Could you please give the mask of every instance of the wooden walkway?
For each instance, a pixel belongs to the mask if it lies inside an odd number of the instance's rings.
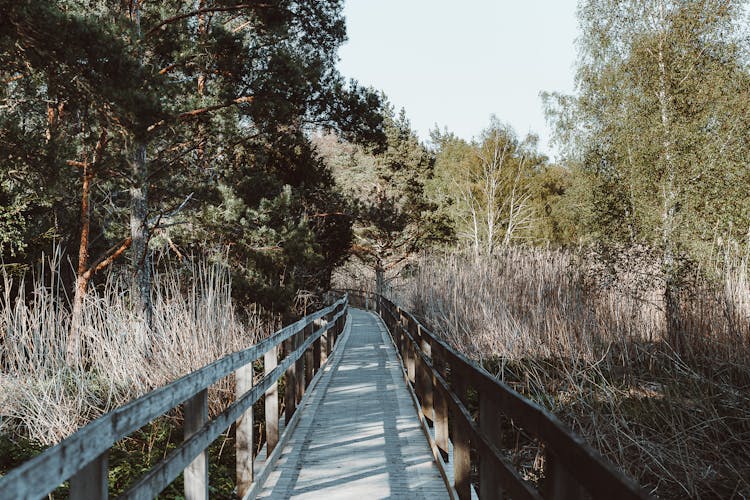
[[[422,430],[394,348],[380,319],[371,313],[356,309],[349,309],[353,321],[351,332],[343,338],[342,353],[325,372],[303,407],[299,423],[284,447],[274,468],[260,491],[259,498],[322,498],[329,500],[340,498],[426,498],[433,499],[448,498],[448,492],[433,458],[429,444]]]

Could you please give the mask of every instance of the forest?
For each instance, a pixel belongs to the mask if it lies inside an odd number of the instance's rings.
[[[575,93],[568,95],[549,89],[540,96],[561,157],[555,162],[541,152],[537,135],[521,136],[494,114],[477,137],[466,139],[438,127],[422,142],[404,110],[397,110],[384,93],[337,71],[338,50],[348,38],[342,0],[163,0],[0,0],[0,475],[104,413],[263,337],[319,306],[329,289],[375,289],[410,309],[458,349],[525,396],[547,408],[658,498],[743,498],[750,495],[750,19],[746,0],[579,0]],[[160,458],[155,442],[170,446],[177,414],[117,445],[125,460],[110,471],[110,491],[120,492],[144,466]],[[538,446],[521,435],[509,457],[532,481],[539,475]],[[210,394],[211,412],[226,406],[230,380]],[[219,471],[223,488],[231,493],[231,471]],[[218,442],[219,463],[232,463]]]

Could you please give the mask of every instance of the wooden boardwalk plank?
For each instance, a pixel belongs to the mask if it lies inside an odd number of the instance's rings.
[[[300,422],[282,452],[260,493],[259,498],[323,498],[330,500],[337,498],[448,498],[448,494],[421,428],[394,349],[380,320],[370,313],[350,308],[353,324],[341,356],[324,376],[302,410]]]

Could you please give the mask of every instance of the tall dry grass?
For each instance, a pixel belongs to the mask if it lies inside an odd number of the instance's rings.
[[[423,318],[436,332],[524,394],[552,410],[585,439],[656,494],[665,498],[750,497],[750,296],[746,263],[738,261],[713,270],[711,280],[695,276],[687,280],[680,298],[680,314],[676,321],[679,342],[667,338],[663,299],[663,281],[659,277],[657,260],[642,249],[629,249],[616,257],[538,249],[512,248],[499,255],[478,259],[460,254],[424,255],[414,265],[412,274],[396,284],[392,294],[397,300]]]
[[[3,272],[0,296],[0,431],[15,436],[23,436],[46,445],[54,444],[98,416],[227,354],[248,346],[269,329],[257,314],[239,316],[231,299],[231,285],[227,269],[219,263],[211,263],[206,259],[197,259],[154,275],[152,328],[147,330],[129,302],[129,276],[110,275],[104,284],[90,291],[86,297],[82,322],[82,342],[85,354],[83,362],[70,366],[65,361],[66,342],[70,321],[68,298],[60,279],[62,260],[59,254],[53,254],[32,279],[31,293],[24,293],[26,286]],[[212,389],[210,396],[214,408],[223,404],[222,392],[231,391],[231,380],[226,380]]]

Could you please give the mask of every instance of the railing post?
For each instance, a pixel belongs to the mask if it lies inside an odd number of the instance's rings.
[[[184,491],[186,500],[208,500],[208,450],[203,450],[188,466],[184,472]],[[186,440],[202,428],[208,418],[208,389],[203,389],[194,396],[186,401],[184,405],[184,439]]]
[[[317,338],[313,344],[313,368],[315,375],[319,372],[322,362],[322,350],[321,346],[322,340],[322,336]],[[315,321],[314,327],[315,332],[324,326],[324,320],[319,319]]]
[[[284,397],[285,413],[285,421],[288,426],[296,409],[296,398],[297,376],[296,363],[292,363],[286,371],[285,374],[285,393]],[[289,356],[295,351],[297,342],[297,335],[295,334],[285,341],[285,356]]]
[[[276,381],[265,393],[265,413],[266,441],[267,457],[274,450],[279,440],[279,412],[278,383]],[[277,367],[278,359],[278,346],[275,346],[264,354],[264,374],[268,375]]]
[[[432,379],[429,368],[425,363],[421,357],[418,360],[418,366],[419,370],[417,374],[417,379],[421,400],[420,398],[423,413],[428,420],[428,425],[433,425],[434,418],[433,409],[433,394]],[[426,335],[421,325],[417,325],[418,337],[418,342],[424,355],[432,361],[431,347]]]
[[[470,456],[470,443],[467,426],[463,414],[457,410],[450,420],[453,439],[454,470],[455,488],[460,499],[470,498],[470,473],[471,469]],[[467,392],[468,385],[466,378],[466,374],[459,363],[454,363],[451,367],[451,379],[450,384],[453,390],[457,395],[462,403],[466,405],[468,397]]]
[[[236,435],[235,443],[236,455],[236,479],[238,495],[241,499],[249,489],[254,479],[253,412],[252,406],[237,420],[235,429]],[[252,389],[253,384],[254,372],[253,363],[251,362],[236,371],[236,386],[235,390],[237,400],[248,391]]]
[[[304,390],[308,387],[312,380],[314,367],[313,362],[314,353],[313,355],[314,345],[310,345],[305,351],[304,355],[305,361],[305,377]],[[304,339],[305,341],[312,336],[315,330],[315,325],[311,322],[306,331]]]
[[[331,354],[333,346],[332,341],[332,329],[334,325],[332,324],[331,320],[334,315],[334,311],[325,316],[326,328],[326,332],[323,334],[322,341],[325,347],[325,356],[323,362],[325,362]]]
[[[406,365],[408,379],[414,387],[416,380],[416,353],[414,344],[410,336],[414,337],[411,327],[412,323],[407,317],[404,323],[405,332],[404,333],[405,345]]]
[[[471,485],[470,476],[471,472],[470,451],[470,441],[466,422],[461,414],[457,414],[451,420],[451,425],[453,433],[453,456],[454,486],[460,500],[471,499]]]
[[[304,394],[305,386],[305,353],[303,352],[295,363],[296,367],[296,377],[295,406],[298,406],[301,401]],[[306,337],[309,330],[309,325],[307,325],[295,335],[296,339],[296,349],[300,348],[304,343]]]
[[[398,315],[396,318],[396,336],[398,337],[398,341],[396,343],[396,347],[403,360],[404,354],[404,333],[403,329],[404,325],[404,315],[401,311],[400,307],[396,306],[396,314]]]
[[[502,431],[499,420],[500,409],[494,396],[485,390],[480,390],[479,401],[479,423],[480,429],[490,442],[495,445],[498,449],[502,449]],[[494,469],[496,464],[494,459],[480,452],[479,459],[479,474],[480,498],[485,499],[500,499],[504,498],[504,493]]]
[[[583,498],[583,490],[568,470],[567,467],[551,449],[545,448],[545,468],[544,497],[551,500],[574,500],[579,498]]]
[[[105,452],[88,464],[70,479],[70,483],[69,498],[76,500],[104,500],[108,498],[108,452]]]
[[[433,374],[432,384],[434,388],[433,395],[435,440],[444,461],[448,462],[449,456],[449,428],[448,423],[449,417],[447,401],[444,389]],[[435,339],[431,339],[431,348],[433,364],[436,370],[442,377],[445,381],[446,377],[445,361],[439,345]]]
[[[342,331],[341,324],[341,319],[344,317],[342,316],[335,321],[334,330],[334,347],[338,343],[339,337]],[[336,308],[335,313],[337,314],[343,310],[344,307],[342,303]]]

